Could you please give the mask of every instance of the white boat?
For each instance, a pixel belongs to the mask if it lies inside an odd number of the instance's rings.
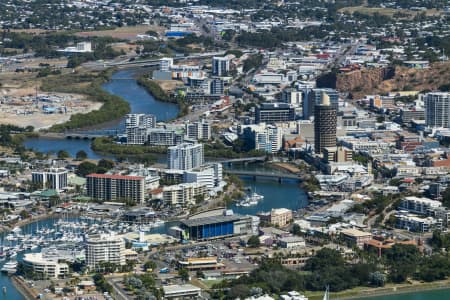
[[[10,261],[6,263],[5,263],[1,269],[0,270],[1,272],[8,273],[8,274],[15,273],[17,268],[17,262],[15,261]]]

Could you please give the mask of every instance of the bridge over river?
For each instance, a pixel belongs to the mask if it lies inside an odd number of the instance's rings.
[[[284,180],[292,180],[301,181],[301,177],[297,174],[287,173],[265,171],[237,170],[228,169],[224,169],[224,173],[227,174],[233,174],[239,176],[245,176],[252,177],[255,181],[257,178],[274,179],[279,181],[277,182],[281,182]]]

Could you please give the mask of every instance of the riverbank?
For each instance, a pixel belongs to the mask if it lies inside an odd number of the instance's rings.
[[[137,84],[141,86],[157,100],[163,102],[173,103],[178,105],[179,109],[179,114],[178,112],[177,118],[185,117],[189,112],[189,105],[180,97],[175,97],[171,95],[168,95],[156,81],[148,79],[148,75],[141,75],[137,80]]]
[[[370,288],[360,287],[336,293],[331,293],[330,296],[331,299],[342,300],[365,299],[374,298],[385,296],[398,295],[403,294],[407,294],[419,292],[450,289],[450,279],[432,282],[417,282],[413,284],[403,284],[389,285],[384,287],[378,288]],[[306,296],[308,296],[309,300],[323,300],[323,292],[310,292],[312,293],[305,292]]]
[[[109,93],[102,89],[102,84],[110,81],[114,70],[108,69],[100,72],[95,72],[79,71],[74,73],[57,76],[51,76],[42,81],[41,91],[50,92],[55,92],[76,94],[80,94],[85,96],[87,100],[102,104],[100,108],[86,113],[80,113],[72,115],[68,121],[61,124],[55,124],[48,130],[59,132],[66,130],[72,130],[100,124],[115,120],[121,118],[131,111],[129,103],[120,97]]]

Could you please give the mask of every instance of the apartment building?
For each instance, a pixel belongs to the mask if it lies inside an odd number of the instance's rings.
[[[64,190],[68,185],[68,170],[61,168],[52,168],[45,171],[36,171],[32,172],[32,182],[35,183],[40,184],[42,189],[54,189],[58,191]]]
[[[91,269],[95,269],[99,267],[102,262],[107,262],[112,263],[118,265],[125,265],[125,243],[123,239],[114,235],[106,234],[95,234],[93,235],[89,235],[86,240],[86,262],[87,266]]]
[[[139,203],[143,203],[145,199],[145,178],[138,176],[110,175],[111,174],[91,174],[86,176],[87,182],[87,195],[92,198],[109,201],[124,200],[130,200]]]
[[[177,146],[173,146],[168,148],[168,169],[188,170],[201,167],[204,162],[204,157],[203,144],[192,144],[184,143]]]

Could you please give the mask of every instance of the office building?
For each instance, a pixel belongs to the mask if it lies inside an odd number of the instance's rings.
[[[326,97],[329,102],[331,107],[333,107],[337,114],[338,110],[339,100],[339,95],[337,91],[333,89],[311,89],[308,93],[308,99],[304,98],[303,107],[303,118],[308,119],[315,115],[314,114],[315,108],[323,102],[323,98]]]
[[[136,203],[143,203],[145,199],[145,178],[138,176],[113,175],[107,174],[91,174],[86,176],[87,182],[87,195],[94,199],[109,201],[132,201]]]
[[[424,96],[425,116],[426,126],[433,128],[450,128],[449,124],[450,120],[449,118],[450,112],[450,93],[442,92],[434,92],[428,93]]]
[[[210,94],[213,95],[224,95],[224,81],[220,79],[216,78],[210,80]]]
[[[215,76],[227,76],[230,70],[230,63],[233,57],[235,56],[231,55],[226,55],[228,56],[220,57],[213,57],[212,60],[212,75]]]
[[[256,106],[255,117],[255,123],[258,124],[263,122],[270,124],[278,122],[282,122],[293,121],[296,119],[295,109],[292,105],[285,103],[264,103]]]
[[[169,72],[171,69],[173,65],[173,58],[161,58],[159,64],[159,70],[165,72]]]
[[[324,93],[322,99],[321,105],[316,105],[314,111],[314,121],[315,151],[317,154],[322,153],[325,147],[335,147],[336,145],[337,118],[335,107],[332,106],[328,95]]]
[[[118,265],[125,265],[125,243],[123,239],[114,235],[108,234],[94,234],[88,236],[86,240],[86,265],[91,269],[98,269],[102,262],[107,262],[112,263]]]
[[[173,146],[168,148],[168,169],[188,170],[198,168],[202,166],[204,162],[204,157],[203,144],[192,144],[184,143],[177,146]]]
[[[281,100],[281,102],[290,104],[291,105],[297,108],[303,107],[302,106],[302,92],[297,90],[293,88],[287,88],[282,91]]]
[[[67,177],[68,175],[68,170],[61,168],[52,168],[46,171],[38,171],[32,172],[32,182],[35,183],[40,184],[42,189],[54,189],[58,191],[64,190],[68,185]]]
[[[185,131],[188,138],[198,140],[210,140],[211,138],[211,124],[204,120],[203,120],[191,123],[186,123],[185,126]]]
[[[127,114],[126,116],[125,125],[127,129],[130,128],[136,127],[151,128],[155,128],[156,126],[156,118],[154,115],[150,114]]]
[[[44,257],[43,253],[26,253],[23,258],[23,265],[26,270],[30,271],[39,277],[43,279],[58,279],[65,278],[69,273],[69,265],[64,262],[58,262],[59,260],[54,258],[50,258]]]

